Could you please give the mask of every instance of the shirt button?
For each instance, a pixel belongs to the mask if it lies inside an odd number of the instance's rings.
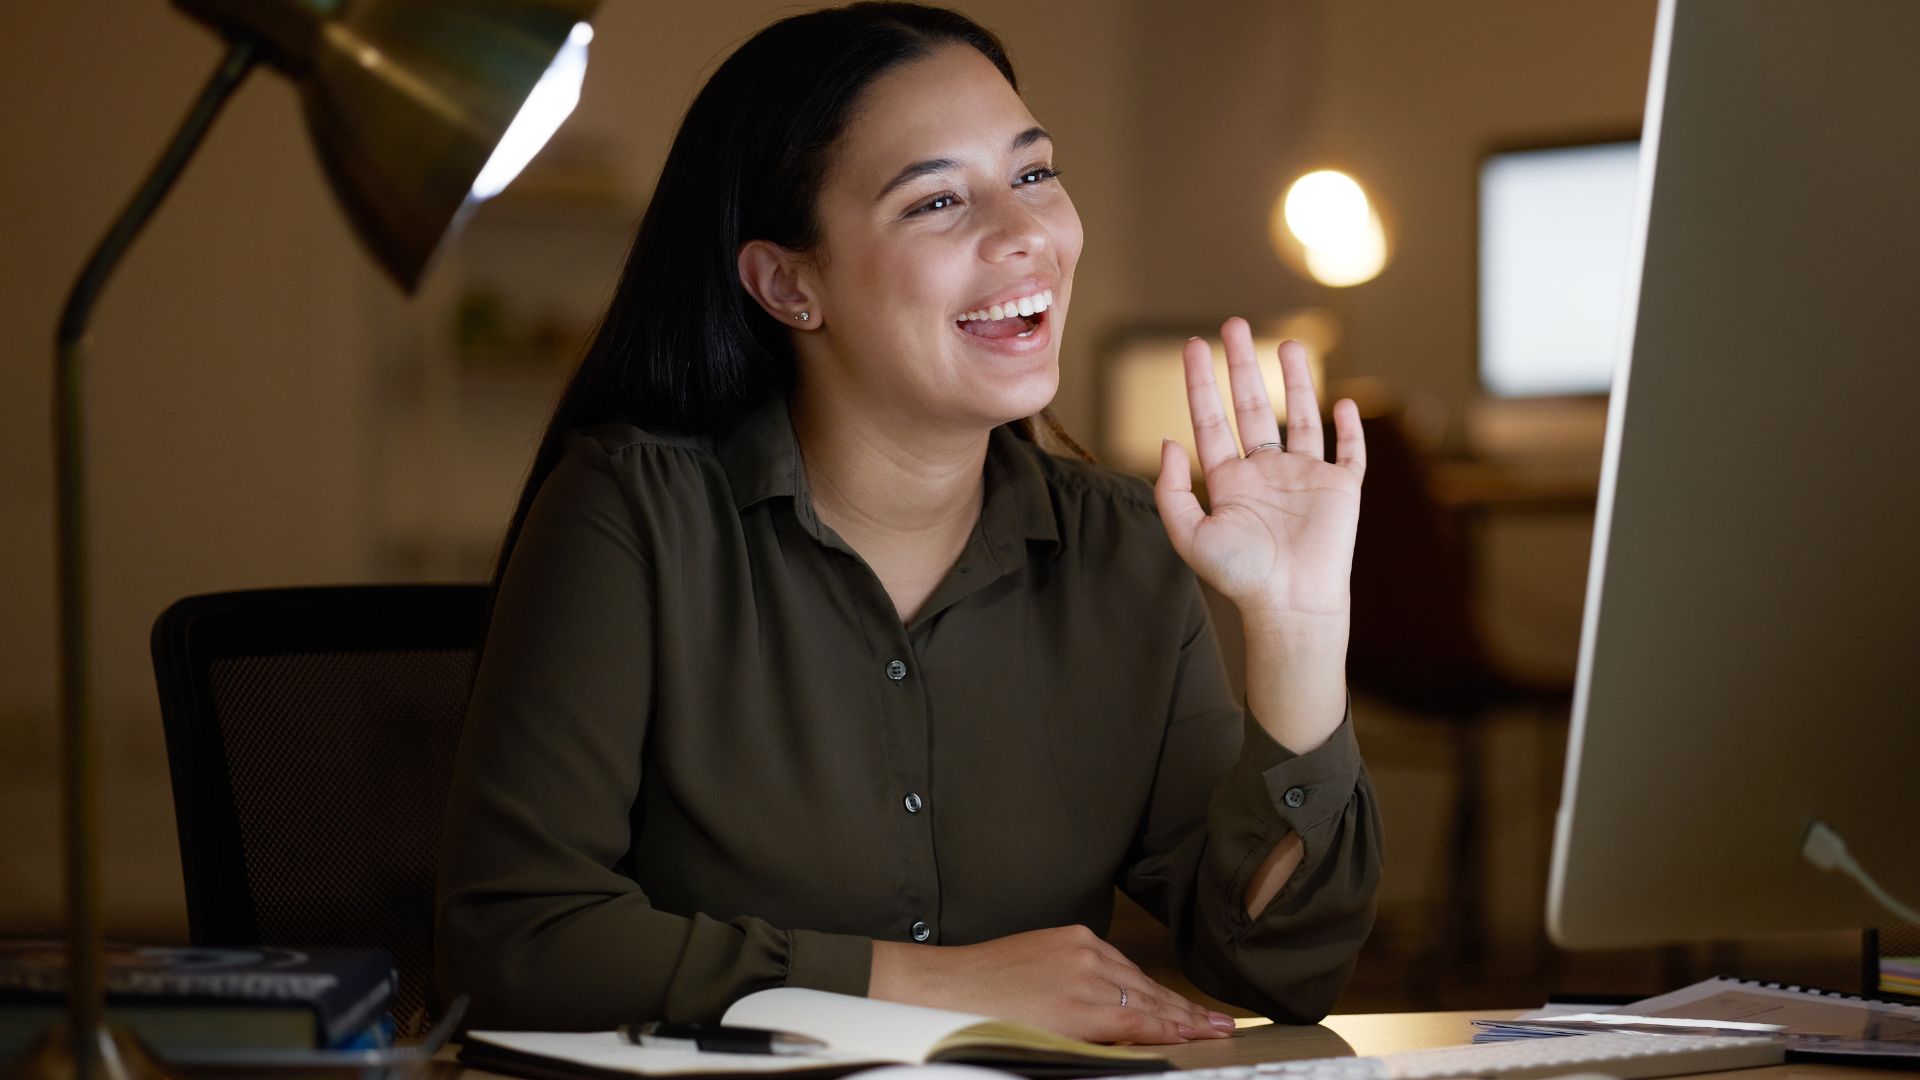
[[[1305,794],[1302,788],[1295,786],[1286,790],[1283,796],[1283,800],[1288,807],[1297,808],[1305,802]]]
[[[903,680],[907,672],[906,664],[897,659],[888,663],[886,670],[887,677],[895,682]]]
[[[911,935],[916,942],[926,942],[931,936],[932,930],[925,922],[917,921],[912,924]]]
[[[923,799],[916,793],[909,792],[905,797],[903,801],[903,805],[908,813],[917,813],[923,807]]]

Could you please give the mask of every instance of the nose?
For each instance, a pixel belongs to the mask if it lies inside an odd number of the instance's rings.
[[[1014,192],[1008,191],[994,199],[988,209],[988,225],[982,240],[982,255],[987,261],[996,262],[1021,255],[1035,256],[1045,251],[1050,243],[1050,237],[1040,217]]]

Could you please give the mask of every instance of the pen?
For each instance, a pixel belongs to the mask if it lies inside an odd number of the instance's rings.
[[[694,1049],[711,1052],[788,1055],[804,1055],[827,1049],[827,1043],[808,1036],[779,1031],[701,1023],[671,1023],[655,1021],[639,1024],[621,1024],[617,1031],[626,1042],[650,1047],[676,1049]]]

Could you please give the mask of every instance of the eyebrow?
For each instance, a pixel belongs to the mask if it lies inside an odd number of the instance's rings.
[[[876,201],[884,198],[890,193],[901,186],[925,175],[957,169],[961,163],[949,157],[921,161],[908,165],[883,186],[876,196]],[[1052,142],[1050,134],[1036,125],[1020,133],[1010,142],[1009,153],[1017,152],[1043,139]]]

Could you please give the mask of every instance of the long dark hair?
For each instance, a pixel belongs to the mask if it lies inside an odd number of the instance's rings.
[[[861,92],[880,74],[951,42],[969,45],[988,57],[1017,91],[1017,80],[1002,43],[990,31],[957,12],[915,3],[869,1],[785,18],[760,31],[736,50],[707,81],[682,120],[638,229],[612,301],[548,422],[504,540],[492,579],[497,587],[540,485],[558,464],[569,432],[597,423],[619,419],[651,430],[690,433],[719,431],[770,395],[792,389],[795,363],[787,330],[754,303],[738,280],[737,253],[746,240],[764,239],[796,252],[814,249],[820,237],[814,208],[830,154]],[[1083,455],[1047,413],[1042,414],[1049,433]],[[1030,440],[1037,436],[1030,421],[1019,429]]]

